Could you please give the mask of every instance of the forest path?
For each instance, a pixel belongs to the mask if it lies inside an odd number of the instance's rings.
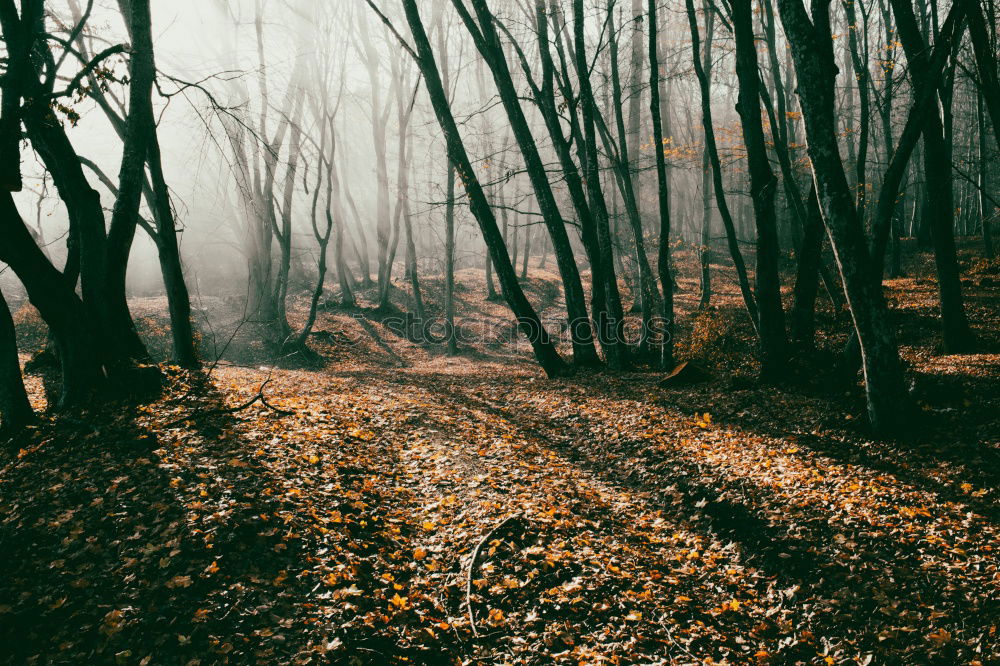
[[[491,544],[499,550],[477,568],[475,610],[487,654],[557,654],[587,663],[598,658],[701,658],[863,661],[869,656],[948,661],[996,649],[997,549],[1000,544],[991,489],[961,479],[975,477],[976,465],[961,468],[913,453],[914,465],[877,464],[884,452],[865,452],[851,433],[831,432],[809,402],[772,391],[773,420],[781,423],[781,413],[815,414],[817,421],[791,431],[774,430],[771,419],[749,428],[740,405],[763,397],[686,393],[684,399],[656,388],[651,377],[582,376],[556,382],[538,380],[529,369],[436,358],[411,370],[355,373],[280,373],[274,385],[277,398],[321,407],[324,415],[348,408],[401,468],[394,482],[406,490],[414,525],[408,548],[436,563],[442,577],[417,583],[416,600],[422,583],[456,636],[469,635],[463,591],[470,550],[483,534],[512,514],[524,517],[524,528]]]

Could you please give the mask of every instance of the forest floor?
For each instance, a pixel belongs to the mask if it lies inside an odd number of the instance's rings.
[[[690,321],[697,290],[694,280],[682,280],[680,352],[711,369],[713,380],[686,388],[661,389],[657,373],[580,372],[566,379],[546,380],[521,347],[502,342],[507,319],[501,306],[482,304],[482,285],[467,275],[459,311],[498,334],[450,359],[436,347],[410,343],[372,309],[324,312],[313,343],[325,360],[322,367],[280,368],[275,363],[219,363],[208,379],[168,367],[168,392],[157,402],[48,419],[0,458],[0,659],[13,663],[680,664],[987,664],[1000,662],[1000,353],[1000,267],[964,259],[970,315],[989,354],[945,356],[934,354],[936,291],[925,261],[914,263],[915,276],[888,283],[919,410],[912,433],[897,441],[877,440],[864,428],[862,393],[833,384],[829,367],[843,334],[822,337],[822,352],[797,362],[798,374],[781,388],[758,385],[746,358],[753,352],[734,287],[722,269],[717,310]],[[557,310],[551,274],[538,271],[529,284],[535,301]],[[847,324],[826,306],[819,323],[840,330]],[[267,403],[223,414],[253,398],[264,383]],[[33,399],[44,405],[40,380],[32,378]]]

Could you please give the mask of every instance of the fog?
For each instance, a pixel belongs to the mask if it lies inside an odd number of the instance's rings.
[[[317,246],[309,227],[309,211],[315,175],[319,129],[307,108],[324,100],[337,107],[336,126],[341,185],[357,205],[357,219],[344,201],[333,203],[356,244],[364,233],[373,264],[379,212],[376,144],[383,140],[391,197],[397,197],[398,97],[414,101],[408,164],[415,244],[421,267],[438,274],[442,269],[447,170],[444,143],[422,88],[413,93],[417,69],[382,23],[361,0],[223,1],[180,0],[154,4],[153,29],[159,75],[154,96],[164,169],[180,233],[182,257],[193,295],[245,293],[247,273],[246,175],[240,175],[225,125],[242,124],[249,132],[259,132],[262,117],[272,135],[296,89],[305,89],[307,111],[301,121],[304,134],[293,201],[293,267],[314,272]],[[451,9],[443,11],[453,100],[467,144],[485,182],[503,182],[498,192],[511,211],[510,227],[537,228],[537,206],[489,74]],[[64,262],[67,212],[37,159],[25,153],[26,189],[15,198],[24,216],[38,224],[50,255]],[[77,96],[71,107],[81,118],[65,126],[76,149],[114,181],[121,157],[121,142],[98,103],[87,96]],[[128,285],[134,295],[153,295],[163,291],[154,243],[140,229],[130,255]],[[695,151],[697,122],[683,103],[672,106],[677,125],[685,125],[672,139],[676,146],[688,145],[671,157],[676,167],[695,167],[679,174],[674,182],[694,192],[699,183]],[[83,35],[92,53],[129,39],[116,4],[97,2]],[[484,263],[486,250],[458,190],[456,261],[459,267]],[[105,63],[118,79],[108,90],[116,105],[127,96],[127,59],[120,54]],[[523,36],[531,27],[518,3],[500,3],[514,32]],[[70,2],[68,7],[52,6],[53,22],[67,27],[84,3]],[[722,84],[717,91],[720,120],[732,122],[731,87]],[[102,180],[89,171],[88,176],[109,210],[115,197]],[[252,159],[261,159],[266,151],[261,134],[246,138]],[[289,163],[287,140],[276,165],[275,182],[282,183]],[[671,94],[692,99],[693,87],[678,74]],[[373,136],[373,103],[386,120],[385,136]],[[685,47],[681,36],[669,41],[670,60],[677,63]],[[329,70],[321,83],[313,71],[296,79],[296,68],[314,70],[321,60]],[[406,77],[409,87],[402,95],[394,89],[393,75]],[[67,79],[79,69],[80,63],[68,57],[63,66]],[[606,72],[597,92],[610,104]],[[376,71],[374,88],[366,58],[374,54]],[[543,127],[536,111],[527,110],[541,137]],[[371,52],[366,56],[362,33],[367,32]],[[268,95],[267,109],[262,108],[264,84]],[[263,50],[258,52],[257,16]],[[389,11],[404,29],[400,13]]]

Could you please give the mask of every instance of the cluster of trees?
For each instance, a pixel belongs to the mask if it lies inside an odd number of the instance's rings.
[[[157,388],[160,376],[135,328],[127,302],[126,273],[131,246],[140,223],[155,241],[170,302],[175,356],[180,364],[196,363],[188,297],[183,276],[173,215],[160,157],[152,99],[156,75],[149,0],[121,0],[119,6],[131,44],[115,44],[94,52],[82,32],[95,3],[82,7],[70,0],[74,22],[62,38],[49,33],[50,16],[43,0],[7,1],[0,4],[0,24],[6,49],[0,124],[0,259],[12,269],[50,330],[52,352],[57,354],[62,373],[61,406],[83,403],[102,390],[147,393]],[[70,218],[65,266],[56,267],[20,214],[13,195],[23,189],[22,154],[27,146],[35,153],[54,184]],[[116,182],[110,181],[114,197],[109,219],[87,172],[90,161],[76,151],[66,128],[77,120],[72,101],[89,94],[104,107],[122,143],[120,171]],[[32,417],[22,383],[10,310],[5,301],[0,310],[4,371],[0,393],[4,425],[18,426]],[[128,102],[114,97],[105,61],[128,51]],[[139,208],[144,197],[153,219],[142,219]],[[74,76],[65,76],[65,66],[71,60],[78,61]]]
[[[901,359],[881,289],[888,239],[898,248],[902,222],[901,185],[911,168],[922,179],[920,232],[929,235],[937,266],[944,350],[954,353],[970,351],[976,343],[964,309],[955,244],[956,214],[953,167],[957,92],[976,100],[978,135],[978,183],[980,223],[991,254],[987,122],[982,109],[996,109],[996,12],[974,1],[957,0],[943,16],[938,3],[891,0],[876,7],[845,0],[837,13],[830,0],[815,0],[809,8],[800,0],[707,2],[701,8],[686,0],[691,60],[700,93],[706,182],[709,174],[746,308],[757,334],[763,378],[775,381],[783,377],[793,345],[814,345],[813,320],[825,229],[853,324],[852,347],[863,370],[871,421],[876,427],[891,430],[906,416]],[[452,0],[451,4],[491,72],[519,148],[559,264],[573,337],[573,361],[580,366],[596,364],[595,336],[609,365],[616,368],[649,353],[648,338],[627,352],[614,328],[622,312],[605,188],[600,187],[600,169],[612,172],[632,231],[643,320],[672,322],[674,281],[671,265],[671,196],[664,127],[670,125],[662,36],[670,29],[656,0],[596,3],[516,2],[502,15],[485,0]],[[431,101],[501,280],[503,292],[548,374],[559,374],[564,366],[517,282],[491,206],[460,134],[418,3],[402,0],[409,41],[374,0],[365,0],[420,66]],[[755,273],[751,287],[726,193],[713,116],[712,33],[717,24],[727,33],[736,79],[736,102],[755,233]],[[655,273],[648,258],[635,136],[635,126],[651,127],[656,182],[657,256]],[[798,259],[790,341],[781,295],[777,192],[781,188]],[[591,300],[589,313],[562,213],[571,204],[591,271]],[[601,113],[591,82],[600,58],[606,58],[613,99],[609,118]],[[560,208],[538,144],[542,136],[560,165],[556,172],[569,194],[567,207]],[[623,9],[633,25],[629,97],[624,92],[622,71]],[[884,172],[880,180],[870,171],[876,109],[881,116]],[[790,155],[795,119],[804,126],[808,168],[798,171]],[[664,369],[672,366],[670,326],[663,327],[658,361]],[[647,35],[648,86],[641,90],[641,35]],[[520,97],[510,63],[520,66],[529,98]],[[530,104],[545,126],[533,131],[525,115]],[[648,123],[638,119],[639,99],[649,98]],[[907,87],[902,89],[894,70],[905,60]],[[517,37],[507,25],[516,22],[530,27]],[[838,68],[838,39],[842,37],[845,65]],[[787,91],[792,77],[800,111]],[[781,64],[782,46],[791,53],[791,63]],[[785,37],[779,43],[775,8]],[[807,196],[799,179],[812,181]],[[905,99],[905,116],[893,113]],[[910,159],[920,149],[919,163]]]
[[[149,0],[117,0],[129,43],[112,43],[91,27],[94,1],[68,0],[68,12],[39,0],[0,0],[4,52],[0,125],[0,260],[10,266],[49,328],[62,373],[61,405],[79,404],[101,391],[149,392],[160,380],[129,313],[126,270],[138,228],[154,243],[170,309],[175,361],[188,367],[198,362],[176,214],[164,174],[154,97],[185,96],[219,156],[219,197],[246,266],[246,305],[278,353],[304,353],[320,308],[330,299],[350,308],[364,289],[380,309],[392,309],[399,255],[407,301],[419,321],[427,316],[421,276],[442,274],[448,350],[455,352],[455,272],[464,264],[482,267],[491,297],[503,298],[545,372],[556,377],[577,366],[673,368],[676,273],[672,253],[682,243],[700,255],[701,308],[711,306],[713,256],[731,261],[758,345],[763,380],[781,382],[795,353],[815,346],[814,312],[821,290],[850,313],[852,336],[844,355],[846,367],[863,372],[871,422],[890,431],[906,416],[902,363],[882,292],[883,276],[901,274],[901,238],[913,236],[934,254],[939,286],[943,348],[954,354],[972,350],[976,343],[964,307],[955,236],[981,234],[986,254],[992,257],[993,176],[1000,120],[996,3],[958,0],[946,5],[929,0],[674,0],[359,0],[352,2],[217,0],[207,7],[220,31],[210,42],[219,73],[205,78],[172,76],[155,67]],[[57,191],[68,217],[65,260],[59,267],[17,208],[24,151],[30,149]],[[532,254],[543,264],[551,257],[562,284],[572,358],[564,359],[522,286]],[[101,110],[123,147],[117,180],[75,149],[69,133],[84,99]],[[0,410],[8,426],[30,420],[10,310],[0,306]],[[299,292],[307,296],[308,316],[293,327],[286,303]],[[625,317],[633,309],[642,317],[641,337],[633,345],[624,336]],[[793,298],[787,309],[782,298],[782,269],[794,258]],[[108,63],[127,58],[127,78]],[[109,216],[96,185],[112,196]]]

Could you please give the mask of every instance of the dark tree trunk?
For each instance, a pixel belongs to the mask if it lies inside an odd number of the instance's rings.
[[[929,206],[929,222],[937,269],[944,353],[966,353],[975,349],[975,338],[969,325],[963,300],[954,234],[954,198],[951,168],[951,153],[938,111],[934,110],[924,116],[923,133],[924,145],[923,156],[925,180]],[[940,78],[930,78],[932,65],[929,50],[915,18],[909,0],[890,0],[894,10],[899,36],[910,64],[910,71],[915,93],[918,97],[930,96],[935,107]]]
[[[620,337],[616,336],[613,321],[614,315],[610,313],[620,301],[614,281],[614,268],[607,259],[600,239],[601,229],[607,225],[607,214],[602,192],[598,190],[599,198],[588,202],[585,181],[572,157],[571,144],[575,139],[584,174],[588,173],[588,149],[585,137],[576,123],[577,103],[569,104],[568,114],[574,119],[569,136],[564,135],[555,93],[555,66],[551,55],[549,37],[549,23],[544,0],[535,0],[535,15],[542,72],[541,86],[534,81],[529,64],[522,50],[515,44],[526,78],[541,112],[561,166],[569,195],[581,227],[581,239],[591,267],[591,282],[592,314],[598,328],[598,339],[610,367],[619,368],[624,364]],[[562,92],[567,99],[572,97],[565,57],[561,44],[557,43],[563,68]],[[580,102],[585,105],[593,102],[588,80],[581,80]],[[529,230],[526,234],[525,253],[522,259],[522,279],[526,278],[531,235]],[[584,123],[591,119],[584,111]],[[557,9],[552,9],[553,16],[559,15]],[[592,120],[589,126],[593,132]]]
[[[150,128],[155,127],[151,97],[155,73],[149,0],[133,0],[119,3],[129,25],[132,42],[129,70],[130,83],[128,116],[125,122],[123,155],[118,180],[118,192],[107,237],[107,270],[101,303],[98,307],[110,343],[116,348],[125,350],[130,359],[141,362],[149,362],[149,356],[136,330],[127,305],[126,278],[129,257],[137,225],[145,175],[144,167],[147,160]],[[85,303],[89,301],[85,292]]]
[[[993,128],[994,138],[1000,151],[1000,75],[997,62],[994,19],[992,15],[984,16],[980,0],[961,0],[968,19],[970,39],[973,47],[981,91]]]
[[[18,431],[33,421],[34,414],[26,393],[20,366],[14,322],[8,305],[2,293],[0,293],[0,431],[7,434]]]
[[[449,161],[447,173],[447,194],[445,218],[445,304],[447,347],[447,353],[452,356],[457,354],[457,338],[454,319],[455,315],[455,199],[456,192],[455,183],[456,176],[454,161]]]
[[[757,236],[756,271],[756,296],[759,312],[762,377],[768,380],[779,379],[785,372],[787,341],[781,298],[778,258],[779,250],[775,206],[777,180],[770,167],[761,116],[760,93],[760,80],[753,29],[751,0],[732,0],[732,22],[736,45],[736,68],[739,84],[737,110],[741,118],[744,142],[746,147]]]
[[[461,0],[451,0],[473,38],[477,48],[489,67],[525,163],[526,169],[551,239],[562,279],[574,352],[574,363],[587,366],[600,363],[594,344],[591,324],[585,301],[582,283],[565,226],[549,182],[543,161],[522,108],[511,76],[492,14],[484,0],[471,0],[478,19],[478,26]]]
[[[654,327],[653,319],[661,299],[655,276],[649,263],[644,237],[644,231],[639,202],[637,198],[640,189],[637,184],[639,174],[633,171],[633,160],[638,158],[630,149],[629,130],[626,126],[624,112],[621,104],[613,104],[611,111],[613,115],[618,138],[617,146],[600,117],[602,134],[609,154],[617,150],[617,159],[611,158],[616,166],[615,170],[634,242],[640,301],[643,322],[638,348],[638,356],[642,358],[651,354],[651,333]],[[612,95],[615,100],[623,99],[618,50],[617,30],[613,17],[615,0],[608,2],[609,49]],[[634,90],[633,99],[638,103],[639,90]]]
[[[836,69],[827,3],[816,3],[811,20],[801,0],[778,0],[780,15],[790,43],[798,75],[798,92],[805,121],[808,146],[820,206],[842,278],[862,353],[869,418],[875,429],[888,432],[897,430],[907,423],[909,401],[904,387],[902,367],[894,334],[880,290],[870,280],[873,267],[863,228],[857,213],[839,152],[834,97]]]
[[[566,373],[566,364],[559,355],[534,309],[526,297],[519,283],[494,215],[470,161],[449,104],[446,92],[415,0],[403,0],[403,5],[416,49],[415,57],[424,77],[433,108],[447,142],[449,159],[459,172],[466,174],[464,182],[472,210],[491,253],[504,296],[517,320],[518,326],[530,342],[541,366],[549,376],[558,376]]]
[[[800,350],[809,352],[815,348],[815,305],[818,291],[819,271],[824,231],[822,215],[816,195],[815,184],[810,189],[808,201],[807,215],[799,252],[796,278],[794,286],[794,298],[790,316],[791,339],[795,346]]]
[[[489,253],[488,248],[484,250],[485,277],[487,292],[486,300],[491,301],[496,300],[499,296],[496,290],[493,274],[492,260]]]
[[[59,402],[61,408],[85,403],[103,387],[104,374],[101,365],[102,355],[98,347],[96,332],[82,302],[60,272],[48,260],[32,239],[17,210],[11,194],[0,191],[0,260],[9,265],[25,287],[31,302],[39,312],[55,339],[62,372],[62,391]]]
[[[988,130],[986,117],[984,111],[983,97],[980,92],[977,96],[978,141],[979,193],[980,222],[984,245],[985,256],[990,259],[995,258],[995,253],[992,229],[992,222],[994,205],[988,198],[989,186],[988,174],[989,168],[987,132]]]
[[[169,197],[169,191],[163,174],[159,143],[153,126],[150,131],[148,161],[152,183],[151,191],[147,191],[147,200],[152,194],[152,205],[156,227],[155,240],[170,313],[174,363],[186,368],[198,367],[198,357],[191,314],[190,294],[185,280],[174,218]]]
[[[870,79],[867,44],[861,44],[859,36],[867,38],[867,13],[861,0],[841,0],[847,18],[848,42],[853,74],[858,89],[859,109],[859,120],[857,153],[855,157],[856,202],[859,216],[864,220],[867,204],[867,193],[868,187],[866,171],[868,150],[870,141]],[[855,4],[861,5],[861,17],[863,22],[859,24],[859,19]]]
[[[599,265],[603,286],[603,295],[598,295],[596,286],[593,296],[596,312],[603,306],[604,316],[598,323],[599,336],[609,367],[622,370],[627,364],[624,335],[624,316],[615,263],[615,252],[607,203],[601,182],[596,123],[598,111],[591,83],[585,39],[585,17],[581,0],[573,0],[572,58],[578,75],[582,130],[577,139],[579,159],[583,167],[582,177],[587,191],[587,204],[593,217],[596,237],[596,257],[591,257],[592,271]],[[564,95],[570,92],[569,71],[564,52],[559,49],[564,81]],[[551,0],[550,5],[555,12],[555,1]],[[543,246],[543,267],[545,258]]]
[[[699,255],[701,270],[700,287],[701,291],[699,305],[699,310],[705,310],[710,306],[712,293],[711,282],[711,199],[713,192],[712,176],[713,168],[707,140],[702,152],[702,217],[701,244]],[[705,43],[702,55],[695,53],[694,58],[702,57],[702,70],[707,81],[711,81],[712,67],[712,47],[714,39],[714,12],[705,12]]]

